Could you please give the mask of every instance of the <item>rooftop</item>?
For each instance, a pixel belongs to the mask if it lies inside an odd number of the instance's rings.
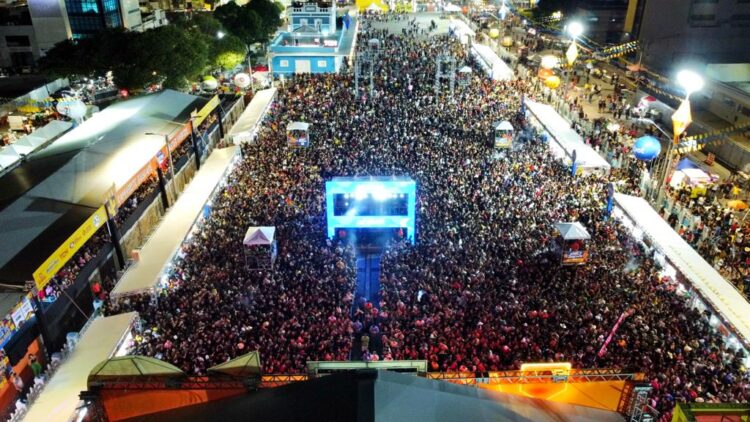
[[[59,245],[103,204],[109,190],[114,186],[120,188],[153,158],[164,144],[164,139],[157,136],[145,136],[146,132],[171,133],[190,119],[191,112],[202,107],[208,100],[203,98],[168,90],[163,92],[118,103],[95,115],[45,148],[28,156],[26,161],[0,179],[3,188],[0,197],[0,236],[3,240],[3,247],[0,251],[0,283],[20,285],[30,278],[32,273]]]

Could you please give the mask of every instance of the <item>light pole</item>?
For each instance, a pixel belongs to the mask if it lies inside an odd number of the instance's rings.
[[[566,31],[571,37],[572,41],[569,48],[566,52],[566,57],[568,64],[570,68],[566,75],[566,91],[568,86],[570,78],[570,74],[573,70],[575,61],[578,56],[578,50],[576,42],[577,38],[581,36],[584,31],[584,27],[580,22],[576,21],[571,21],[566,27]]]
[[[664,164],[660,169],[659,178],[659,183],[654,192],[653,200],[655,204],[666,185],[667,178],[673,165],[674,155],[674,147],[678,144],[680,136],[684,133],[692,121],[689,98],[691,94],[703,88],[704,81],[701,75],[689,70],[683,70],[677,73],[677,83],[686,91],[686,97],[672,116],[673,128],[673,134],[667,148]],[[670,138],[668,134],[657,125],[655,125],[659,130]]]

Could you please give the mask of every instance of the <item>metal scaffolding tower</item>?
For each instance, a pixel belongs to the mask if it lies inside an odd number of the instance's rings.
[[[366,50],[357,54],[355,58],[355,98],[359,98],[359,93],[360,79],[363,73],[363,71],[366,77],[369,73],[369,93],[372,94],[374,90],[374,69],[377,58],[377,52],[370,50]]]
[[[436,57],[436,67],[435,90],[436,95],[440,94],[441,86],[441,79],[447,78],[449,83],[450,94],[454,95],[456,72],[456,59],[452,55],[443,53]]]

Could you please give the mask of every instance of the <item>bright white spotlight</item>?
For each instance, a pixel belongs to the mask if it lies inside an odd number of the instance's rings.
[[[217,34],[216,35],[218,39],[222,39],[226,34],[222,31],[217,31]]]
[[[574,21],[567,25],[567,31],[574,39],[579,37],[584,31],[583,25],[580,22]]]
[[[677,81],[680,86],[685,90],[688,96],[694,92],[698,91],[702,89],[704,85],[704,80],[702,76],[695,72],[690,70],[683,70],[677,73]]]
[[[552,69],[558,66],[559,60],[556,56],[550,55],[546,55],[541,58],[541,60],[540,64],[542,68],[547,69]]]

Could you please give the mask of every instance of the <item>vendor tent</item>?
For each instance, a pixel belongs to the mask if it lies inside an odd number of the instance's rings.
[[[250,227],[247,231],[243,243],[246,246],[266,245],[270,245],[274,242],[275,227]]]
[[[184,375],[184,372],[177,367],[169,363],[150,357],[135,355],[115,357],[103,361],[98,364],[90,371],[87,382],[89,387],[94,383],[107,380],[138,377],[171,377]]]
[[[309,124],[304,122],[292,122],[287,125],[287,131],[299,130],[300,131],[307,131],[309,127]]]
[[[699,167],[698,165],[693,162],[693,161],[686,157],[686,158],[681,159],[678,163],[676,167],[677,170],[690,169],[698,169]]]
[[[208,369],[208,373],[221,374],[241,377],[254,376],[260,376],[261,369],[260,356],[258,351],[254,351],[233,359],[221,364],[216,365]]]
[[[27,155],[35,149],[33,146],[27,143],[21,142],[20,141],[6,146],[5,148],[7,149],[9,148],[14,150],[19,156],[22,155]]]
[[[711,175],[700,169],[696,168],[684,168],[681,170],[675,171],[670,180],[670,186],[675,187],[679,187],[682,183],[693,186],[712,183],[714,179]]]
[[[583,225],[577,222],[573,222],[571,223],[559,223],[555,224],[555,226],[561,234],[565,240],[573,240],[582,239],[587,240],[591,238],[591,236]]]
[[[512,125],[509,121],[503,121],[501,122],[496,122],[495,125],[495,130],[498,131],[513,131],[514,129]]]
[[[0,169],[11,166],[16,162],[20,160],[20,155],[12,148],[7,146],[0,149]]]

